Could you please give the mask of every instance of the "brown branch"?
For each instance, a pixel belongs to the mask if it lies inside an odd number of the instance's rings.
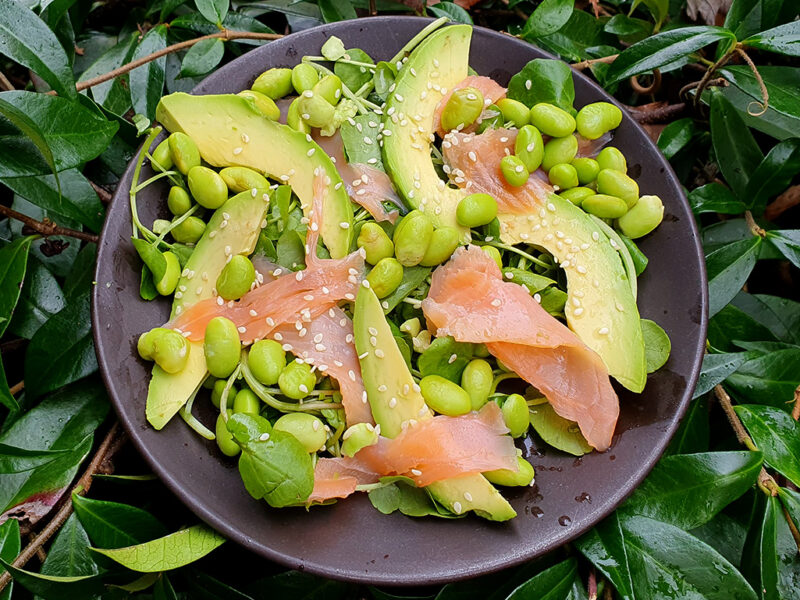
[[[642,95],[647,95],[656,93],[659,89],[661,85],[661,74],[659,69],[653,69],[653,80],[649,86],[644,86],[639,83],[638,76],[632,76],[629,81],[630,85],[637,94]]]
[[[636,107],[631,106],[626,107],[630,115],[640,124],[658,124],[670,122],[686,111],[687,105],[683,103],[669,104],[665,102],[658,102],[650,104]]]
[[[601,63],[604,64],[610,64],[614,62],[619,55],[620,54],[615,54],[609,56],[586,60],[571,64],[570,66],[574,69],[580,71],[585,69],[595,64]]]
[[[734,56],[734,52],[730,51],[724,55],[712,65],[708,69],[698,84],[694,99],[694,105],[697,106],[700,96],[709,83],[716,70],[728,63]]]
[[[800,532],[797,527],[790,515],[785,506],[782,506],[783,513],[793,538],[798,549],[798,553],[800,553]]]
[[[587,585],[588,600],[597,600],[597,587],[596,572],[594,568],[590,568]]]
[[[0,214],[10,217],[23,223],[39,234],[45,237],[53,236],[57,235],[70,237],[93,243],[97,243],[100,237],[94,234],[61,227],[49,220],[39,221],[3,205],[0,205]]]
[[[740,47],[736,47],[735,50],[738,55],[747,63],[759,85],[760,90],[762,97],[762,102],[760,103],[753,101],[748,106],[747,111],[750,116],[757,117],[763,115],[769,107],[769,95],[768,90],[756,66],[747,54]],[[759,111],[751,112],[750,106],[754,104],[759,107]]]
[[[792,412],[792,416],[796,421],[800,419],[800,385],[794,390],[794,404]]]
[[[16,89],[13,85],[1,71],[0,74],[0,88],[4,91],[13,91]]]
[[[764,218],[771,221],[777,218],[784,212],[800,204],[800,185],[795,185],[790,187],[776,198],[776,199],[766,207]]]
[[[733,429],[739,443],[745,446],[752,451],[757,451],[758,449],[744,427],[741,421],[736,414],[732,405],[731,399],[720,383],[714,387],[714,392]]]
[[[12,566],[19,568],[24,567],[30,559],[37,554],[39,550],[58,530],[72,513],[73,507],[71,500],[72,494],[84,495],[91,486],[94,474],[100,471],[107,461],[120,446],[118,442],[120,427],[116,420],[109,430],[82,476],[72,488],[69,493],[69,499],[39,534],[35,536],[13,562]],[[11,580],[10,574],[6,572],[0,576],[0,593],[6,587]]]
[[[18,393],[24,389],[25,385],[24,380],[23,380],[12,386],[8,389],[12,396],[16,395]]]
[[[751,232],[754,236],[765,237],[766,235],[766,231],[758,225],[755,221],[751,211],[747,210],[744,215],[747,224]]]
[[[112,199],[112,193],[107,190],[101,186],[90,181],[90,184],[95,191],[98,195],[99,199],[105,204],[109,204]]]

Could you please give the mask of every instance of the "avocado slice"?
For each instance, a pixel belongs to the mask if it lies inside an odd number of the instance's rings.
[[[242,166],[251,168],[290,185],[300,200],[305,216],[309,217],[313,202],[314,173],[323,172],[329,179],[323,203],[322,239],[333,258],[343,257],[349,252],[352,238],[353,208],[344,185],[331,159],[308,135],[266,118],[255,107],[252,100],[236,95],[217,95],[195,96],[183,93],[174,93],[161,98],[156,111],[156,119],[172,132],[181,131],[187,134],[197,145],[203,160],[215,167]]]
[[[469,230],[456,222],[456,209],[459,201],[466,195],[463,191],[449,187],[439,177],[431,160],[431,141],[434,112],[445,93],[469,75],[468,57],[472,28],[467,25],[452,25],[439,30],[427,37],[411,54],[395,80],[395,91],[388,97],[384,111],[383,162],[398,192],[410,206],[426,212],[437,226],[455,227],[466,241],[469,237]]]
[[[249,192],[243,192],[227,200],[211,217],[205,231],[185,265],[179,281],[171,313],[171,319],[196,302],[210,298],[217,279],[226,262],[228,246],[231,255],[242,254],[249,255],[254,249],[269,202],[268,190],[258,190],[255,195]],[[146,407],[146,418],[156,430],[162,428],[198,389],[206,377],[207,372],[202,342],[189,342],[189,356],[187,364],[181,371],[173,374],[166,373],[158,365],[154,366],[148,392]]]
[[[373,415],[384,436],[392,438],[401,433],[403,424],[413,419],[418,420],[428,419],[433,417],[416,385],[394,338],[377,296],[371,289],[361,287],[357,295],[353,317],[355,343],[360,359],[363,380]],[[479,473],[441,481],[430,484],[427,488],[436,500],[454,513],[461,514],[470,510],[487,519],[497,521],[506,521],[516,516],[516,512],[494,486]]]

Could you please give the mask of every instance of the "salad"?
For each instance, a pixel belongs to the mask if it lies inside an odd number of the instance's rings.
[[[237,464],[247,492],[274,507],[324,505],[364,491],[379,511],[454,518],[471,513],[503,522],[517,515],[499,489],[533,484],[535,471],[513,442],[533,429],[542,442],[575,456],[611,447],[620,405],[611,379],[636,394],[669,356],[669,339],[657,324],[640,318],[636,303],[637,278],[648,262],[634,241],[654,231],[664,216],[660,198],[641,194],[612,138],[623,117],[619,107],[603,101],[576,108],[570,68],[558,61],[534,59],[504,87],[468,67],[471,26],[449,25],[442,18],[429,24],[394,57],[383,62],[330,36],[316,56],[305,56],[294,68],[270,68],[239,94],[196,96],[176,92],[161,99],[156,118],[170,135],[155,145],[161,127],[152,128],[137,161],[130,193],[134,246],[142,260],[141,298],[174,297],[169,321],[141,334],[137,344],[142,359],[154,362],[146,405],[147,421],[161,430],[176,414]],[[136,192],[158,180],[170,182],[165,204],[173,217],[145,225],[137,215]],[[203,389],[219,412],[215,424],[203,424],[191,411]],[[140,183],[145,159],[157,174]]]

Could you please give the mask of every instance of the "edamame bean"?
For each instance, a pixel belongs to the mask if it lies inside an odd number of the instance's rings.
[[[214,384],[211,395],[211,399],[212,403],[216,408],[220,408],[221,398],[223,391],[226,386],[227,382],[225,379],[221,379],[214,382]],[[231,399],[235,399],[237,393],[237,389],[235,385],[232,385],[229,391],[227,405],[231,407]]]
[[[186,175],[192,167],[200,165],[201,161],[199,150],[193,140],[186,134],[182,132],[174,132],[168,137],[168,141],[173,163],[180,173]]]
[[[599,163],[594,159],[586,157],[582,157],[573,159],[571,164],[575,167],[580,185],[588,184],[595,180],[600,170]]]
[[[216,442],[220,450],[225,456],[232,457],[236,456],[240,453],[240,448],[229,431],[223,415],[219,414],[217,418],[215,429]],[[227,412],[229,417],[233,414],[231,410]]]
[[[601,170],[606,169],[611,169],[619,171],[623,173],[627,173],[627,165],[626,160],[621,151],[614,147],[609,146],[602,149],[598,154],[596,159]]]
[[[270,386],[275,385],[278,381],[280,374],[286,365],[286,355],[280,343],[274,340],[259,340],[252,345],[248,354],[248,367],[256,379],[264,385]]]
[[[316,382],[316,376],[312,373],[310,365],[304,362],[299,362],[296,360],[287,365],[282,371],[278,380],[278,384],[283,394],[292,399],[299,400],[305,397],[314,389]]]
[[[403,267],[397,259],[389,257],[380,260],[372,269],[367,276],[370,286],[379,299],[383,298],[391,294],[401,284],[403,277]]]
[[[168,196],[167,203],[168,208],[174,216],[180,216],[187,212],[191,208],[192,204],[191,198],[186,190],[179,186],[171,186]]]
[[[477,344],[473,344],[473,355],[480,358],[486,358],[490,356],[488,349],[484,343]]]
[[[204,352],[208,371],[214,376],[220,378],[228,378],[239,363],[241,351],[241,342],[236,325],[230,320],[224,317],[215,317],[207,323],[204,340]]]
[[[370,264],[374,265],[384,258],[391,257],[394,253],[394,245],[392,241],[381,226],[374,222],[367,222],[361,228],[357,240],[357,246],[364,249],[366,253],[366,262]]]
[[[462,372],[461,379],[461,386],[470,396],[472,410],[478,410],[487,402],[493,383],[493,375],[491,365],[485,360],[478,358],[470,361]]]
[[[257,110],[266,118],[273,121],[278,121],[280,118],[280,110],[273,100],[269,97],[259,92],[252,90],[245,90],[238,92],[238,95],[251,101]]]
[[[404,266],[414,266],[419,264],[425,255],[433,234],[433,226],[428,216],[419,210],[413,210],[405,216],[395,228],[393,238],[396,259]]]
[[[623,172],[612,169],[603,169],[598,173],[597,180],[597,187],[598,193],[615,196],[624,200],[629,209],[633,207],[637,202],[639,197],[639,188],[637,183]]]
[[[221,271],[216,281],[216,289],[219,296],[225,300],[236,300],[240,298],[250,290],[255,280],[255,269],[250,259],[242,255],[234,255]]]
[[[567,136],[575,132],[576,124],[574,117],[569,113],[557,106],[546,103],[538,103],[530,110],[530,122],[543,134],[558,138]]]
[[[420,263],[423,266],[436,266],[448,260],[460,243],[460,239],[458,231],[451,227],[443,226],[434,230],[428,247]]]
[[[202,236],[206,227],[206,223],[198,217],[194,216],[190,216],[170,230],[171,235],[177,242],[189,244],[196,243]]]
[[[526,105],[516,100],[508,98],[504,98],[497,101],[497,105],[502,113],[505,123],[510,125],[519,129],[526,125],[530,122],[530,111]]]
[[[159,143],[151,155],[152,158],[151,163],[154,170],[158,172],[166,171],[171,169],[173,165],[173,161],[169,145],[169,140],[166,139]]]
[[[188,360],[188,344],[183,336],[174,330],[163,328],[155,328],[139,337],[137,349],[142,358],[153,361],[167,373],[177,373],[184,368]]]
[[[219,174],[227,186],[230,192],[236,194],[254,189],[269,189],[269,184],[265,177],[254,170],[249,168],[236,166],[237,167],[227,167],[222,169]]]
[[[216,171],[204,166],[195,166],[190,169],[187,176],[189,190],[197,203],[206,208],[214,210],[224,204],[228,197],[228,189],[223,179]]]
[[[578,142],[576,136],[569,135],[564,137],[551,139],[545,144],[543,158],[541,167],[544,171],[548,171],[557,164],[566,163],[570,163],[576,156],[578,149]]]
[[[302,120],[312,127],[324,127],[334,120],[335,109],[326,99],[310,90],[309,90],[297,99],[299,113]]]
[[[503,127],[504,123],[504,118],[498,106],[494,104],[492,104],[484,110],[480,117],[481,121],[477,129],[477,133],[483,133],[485,130]]]
[[[164,295],[169,295],[174,292],[180,277],[181,269],[180,263],[177,256],[172,251],[166,251],[162,253],[166,263],[166,268],[164,273],[160,280],[155,282],[155,287],[159,294]]]
[[[663,220],[664,207],[660,197],[653,195],[645,195],[640,198],[635,206],[629,209],[628,212],[618,219],[617,226],[622,233],[629,238],[634,239],[640,238],[654,230]]]
[[[282,431],[295,437],[303,446],[307,452],[313,453],[324,448],[327,439],[327,435],[324,424],[319,418],[311,414],[310,413],[289,413],[282,416],[273,424],[273,431]]]
[[[421,323],[419,318],[415,317],[405,321],[401,324],[399,328],[401,332],[406,333],[413,337],[417,336],[421,330]]]
[[[458,204],[456,213],[457,221],[460,225],[471,228],[478,227],[489,223],[496,218],[498,210],[497,202],[491,195],[484,193],[476,193],[467,196],[461,199]]]
[[[170,330],[160,327],[156,327],[141,334],[140,335],[137,341],[137,352],[139,353],[140,357],[146,360],[152,360],[153,342],[156,337]]]
[[[482,251],[492,258],[501,270],[502,268],[502,258],[500,252],[495,246],[485,245],[481,247]]]
[[[508,469],[501,469],[482,473],[489,482],[497,485],[508,486],[527,486],[532,484],[534,480],[535,474],[533,466],[526,460],[520,456],[517,457],[519,467],[517,471],[513,471]]]
[[[310,133],[311,128],[309,124],[301,118],[299,108],[298,109],[300,97],[292,101],[287,111],[287,125],[295,130],[306,134]]]
[[[484,108],[484,98],[482,93],[478,89],[470,87],[465,87],[454,91],[443,109],[441,117],[441,126],[446,131],[450,131],[454,129],[461,129],[473,123],[477,120]]]
[[[568,200],[574,204],[580,206],[583,200],[595,194],[596,192],[590,188],[586,187],[573,187],[573,188],[565,190],[559,193],[559,196]]]
[[[581,202],[581,206],[585,211],[598,217],[612,219],[622,217],[627,211],[627,205],[624,200],[613,196],[601,194],[595,194],[586,198]]]
[[[292,68],[291,82],[297,94],[301,94],[307,90],[311,90],[316,83],[318,82],[319,78],[317,71],[312,65],[305,63],[301,63]]]
[[[254,415],[258,415],[260,412],[260,400],[250,389],[243,389],[236,394],[233,404],[233,409],[234,413],[242,413]]]
[[[373,445],[378,442],[379,435],[371,424],[367,423],[357,423],[348,428],[342,436],[341,452],[346,456],[351,457],[364,448]]]
[[[291,93],[293,88],[292,83],[292,69],[286,68],[272,68],[259,75],[250,88],[274,100],[281,98]]]
[[[517,187],[524,185],[527,181],[530,174],[522,160],[518,157],[514,155],[509,155],[502,158],[500,164],[501,171],[506,181],[512,186]]]
[[[504,400],[501,410],[506,426],[509,428],[511,436],[517,438],[526,434],[529,424],[529,413],[527,404],[524,397],[518,394],[511,394]]]
[[[579,182],[577,172],[573,165],[566,163],[561,163],[552,167],[548,172],[548,176],[551,183],[557,188],[562,190],[577,187]]]
[[[533,172],[541,165],[544,154],[544,143],[540,131],[531,125],[525,125],[519,129],[515,143],[515,155],[520,158],[530,173]]]
[[[603,102],[597,102],[584,106],[578,113],[576,119],[576,124],[578,132],[584,137],[591,140],[597,139],[607,132],[619,126],[622,119],[622,113],[620,109],[611,103]]]
[[[472,408],[470,395],[460,386],[445,378],[438,375],[429,375],[422,378],[419,383],[422,395],[427,405],[435,412],[449,416],[458,416],[470,412]]]
[[[336,106],[341,98],[342,94],[342,81],[338,76],[329,74],[324,76],[316,83],[312,89],[314,94],[323,98],[333,106]]]

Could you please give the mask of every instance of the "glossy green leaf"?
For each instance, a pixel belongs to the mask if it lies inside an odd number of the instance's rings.
[[[425,281],[432,269],[428,267],[415,266],[404,268],[403,280],[396,290],[388,296],[381,300],[381,304],[386,314],[393,309],[405,298]]]
[[[0,524],[0,559],[8,563],[12,562],[20,552],[21,548],[19,521],[13,518],[7,520],[2,524]],[[0,593],[0,600],[10,600],[14,585],[12,580],[4,591]],[[0,574],[5,573],[5,568],[0,565]]]
[[[355,92],[372,79],[373,73],[364,67],[340,62],[334,63],[334,73],[341,79],[343,84],[352,91]],[[351,48],[347,50],[347,55],[351,60],[364,63],[374,64],[374,60],[365,52],[358,48]],[[335,0],[344,2],[347,0]]]
[[[796,485],[800,485],[800,424],[791,417],[788,412],[771,406],[751,405],[736,405],[734,409],[750,434],[755,444],[763,453],[765,462],[772,468],[778,471],[786,477]]]
[[[104,591],[101,575],[63,576],[49,575],[12,567],[9,563],[4,560],[0,559],[0,565],[5,567],[16,581],[30,592],[50,600],[74,600],[78,598],[94,598]]]
[[[744,203],[733,195],[733,193],[726,187],[716,182],[712,182],[691,190],[687,196],[692,210],[695,215],[706,213],[741,214],[745,211],[746,207]]]
[[[155,109],[162,95],[164,85],[166,58],[161,57],[129,72],[129,81],[131,98],[133,109],[137,114],[142,114],[152,121],[155,117]],[[136,60],[165,48],[167,40],[167,29],[165,25],[161,24],[148,31],[135,50],[132,59]]]
[[[605,32],[617,35],[628,40],[634,37],[633,42],[639,41],[646,36],[652,31],[653,25],[647,21],[636,18],[632,18],[624,14],[620,13],[614,15],[605,23],[604,28]]]
[[[178,596],[175,591],[169,579],[165,573],[162,573],[158,578],[153,588],[153,600],[178,600]]]
[[[541,102],[554,104],[565,110],[574,112],[575,93],[571,70],[564,62],[550,59],[534,59],[526,64],[522,70],[511,78],[508,89],[508,97],[519,101],[529,107]]]
[[[557,449],[575,456],[581,456],[592,451],[592,448],[581,433],[576,423],[568,420],[558,415],[549,403],[544,403],[531,406],[529,412],[531,426],[542,439],[547,444]]]
[[[450,513],[443,514],[425,490],[414,486],[412,481],[404,477],[387,477],[380,480],[388,485],[373,490],[368,493],[369,500],[373,507],[383,514],[390,514],[397,511],[407,516],[416,517],[438,517],[451,518],[457,516]]]
[[[774,27],[780,17],[781,7],[785,0],[733,0],[726,16],[724,26],[732,31],[738,39],[745,39],[751,35]]]
[[[757,215],[761,215],[769,201],[782,192],[788,187],[793,179],[800,171],[800,137],[783,141],[772,147],[763,160],[753,172],[745,191],[745,196],[748,200],[748,205]]]
[[[572,14],[574,7],[574,0],[545,0],[538,5],[529,18],[524,27],[521,35],[527,39],[534,39],[552,34],[556,32],[566,24]]]
[[[52,150],[44,134],[37,124],[24,112],[5,100],[0,93],[0,116],[15,126],[23,135],[27,137],[36,148],[52,173],[56,178],[56,165]],[[15,159],[19,160],[19,155]]]
[[[535,598],[537,600],[566,600],[571,592],[573,582],[577,573],[577,562],[573,557],[543,571],[518,587],[509,595],[506,600],[527,600]]]
[[[324,22],[328,23],[358,18],[354,8],[349,0],[317,0]]]
[[[643,4],[647,7],[653,18],[655,23],[654,31],[657,32],[661,27],[668,14],[669,4],[669,0],[634,0],[631,6],[630,15],[638,5]]]
[[[701,370],[696,388],[693,397],[696,398],[711,391],[714,387],[726,379],[747,361],[757,357],[758,353],[748,352],[739,352],[737,353],[730,353],[708,354],[704,355]]]
[[[6,376],[2,360],[0,356],[0,403],[11,411],[15,411],[19,410],[19,404],[11,393],[9,385]]]
[[[97,574],[99,570],[89,550],[89,539],[77,516],[73,513],[62,526],[49,549],[46,559],[40,571],[42,575],[59,576],[84,576]]]
[[[49,463],[64,454],[67,450],[31,450],[27,449],[0,443],[0,474],[7,474],[20,473],[34,469]]]
[[[238,12],[229,12],[222,23],[224,27],[231,30],[244,31],[260,33],[276,33],[271,28],[255,18]],[[219,31],[218,27],[207,20],[197,13],[193,12],[180,16],[172,20],[170,27],[174,27],[188,29],[204,35],[215,33]],[[260,45],[265,42],[261,40],[243,40],[236,40],[236,44],[253,45]],[[295,6],[307,5],[307,3],[296,3]]]
[[[649,262],[649,260],[645,254],[641,251],[635,241],[620,233],[619,236],[629,253],[634,265],[634,269],[637,277],[641,275],[645,270]]]
[[[795,20],[762,32],[743,40],[742,44],[746,46],[790,56],[800,56],[800,22]]]
[[[790,299],[766,295],[741,293],[734,298],[732,304],[771,332],[777,340],[796,344],[800,344],[800,303]]]
[[[195,0],[195,4],[200,14],[210,23],[221,26],[227,14],[230,7],[230,0]]]
[[[467,11],[457,4],[447,1],[442,1],[427,8],[428,12],[437,17],[448,17],[452,22],[461,23],[472,25],[473,22],[471,17]]]
[[[748,401],[778,407],[784,406],[793,399],[794,390],[800,383],[800,349],[792,348],[773,352],[767,355],[762,355],[749,360],[738,368],[736,372],[728,377],[727,384],[735,396]]]
[[[75,511],[95,547],[106,549],[114,549],[139,544],[166,535],[167,531],[161,523],[147,511],[131,505],[107,501],[97,500],[74,494],[72,500]]]
[[[28,255],[31,243],[34,238],[30,237],[20,238],[0,249],[0,335],[1,337],[10,322],[13,313],[18,301],[26,271]]]
[[[732,300],[741,289],[755,266],[762,238],[757,236],[726,245],[710,253],[706,257],[709,293],[709,315],[713,316]]]
[[[772,231],[767,232],[766,239],[782,253],[791,263],[800,268],[800,230],[794,229],[795,230]]]
[[[576,61],[591,58],[590,49],[595,48],[607,41],[611,40],[610,36],[604,33],[601,23],[587,12],[580,10],[574,10],[567,23],[556,32],[550,35],[541,37],[536,40],[536,44],[556,54],[569,61]],[[595,74],[602,72],[593,68]]]
[[[155,572],[171,570],[184,566],[203,557],[224,543],[225,539],[205,525],[195,525],[160,538],[140,544],[116,549],[105,549],[91,548],[96,552],[110,558],[128,569],[139,572]]]
[[[103,54],[82,73],[78,81],[83,82],[111,71],[131,61],[135,49],[138,42],[139,32],[135,31],[126,35],[121,35],[117,44],[113,46]],[[127,75],[123,75],[112,80],[95,85],[90,88],[90,94],[97,103],[112,113],[120,115],[125,113],[131,106],[131,98],[127,83]]]
[[[258,579],[244,588],[255,600],[268,600],[272,598],[294,598],[306,600],[344,600],[350,597],[353,591],[352,586],[342,582],[318,577],[310,574],[297,571],[285,571],[285,572]],[[224,597],[234,600],[244,600],[243,596],[231,594]]]
[[[89,292],[92,289],[97,248],[96,244],[89,243],[84,246],[78,254],[64,280],[63,291],[66,298],[71,299],[81,294]]]
[[[709,451],[710,425],[708,396],[703,395],[692,401],[677,431],[673,437],[667,450],[667,454],[688,454]]]
[[[672,122],[665,127],[659,136],[657,144],[659,148],[667,159],[670,159],[687,146],[695,133],[695,127],[693,119],[689,118],[683,118]]]
[[[658,370],[666,363],[669,358],[671,350],[671,344],[670,339],[662,327],[653,321],[648,319],[640,319],[645,345],[645,355],[647,372],[652,373]]]
[[[53,315],[61,310],[65,305],[65,297],[55,277],[41,263],[38,259],[29,258],[28,269],[16,308],[9,327],[9,331],[23,338],[30,339],[42,325]]]
[[[460,383],[461,373],[472,358],[473,350],[473,344],[456,342],[452,336],[438,337],[430,345],[418,358],[418,368],[422,376],[433,375],[438,375],[456,383]]]
[[[715,549],[735,566],[740,567],[742,552],[744,547],[749,523],[745,523],[730,516],[725,512],[720,512],[712,520],[700,527],[693,529],[689,533]]]
[[[222,60],[224,53],[224,43],[220,38],[203,40],[191,47],[182,60],[181,72],[180,73],[181,77],[195,77],[207,74],[215,68]]]

